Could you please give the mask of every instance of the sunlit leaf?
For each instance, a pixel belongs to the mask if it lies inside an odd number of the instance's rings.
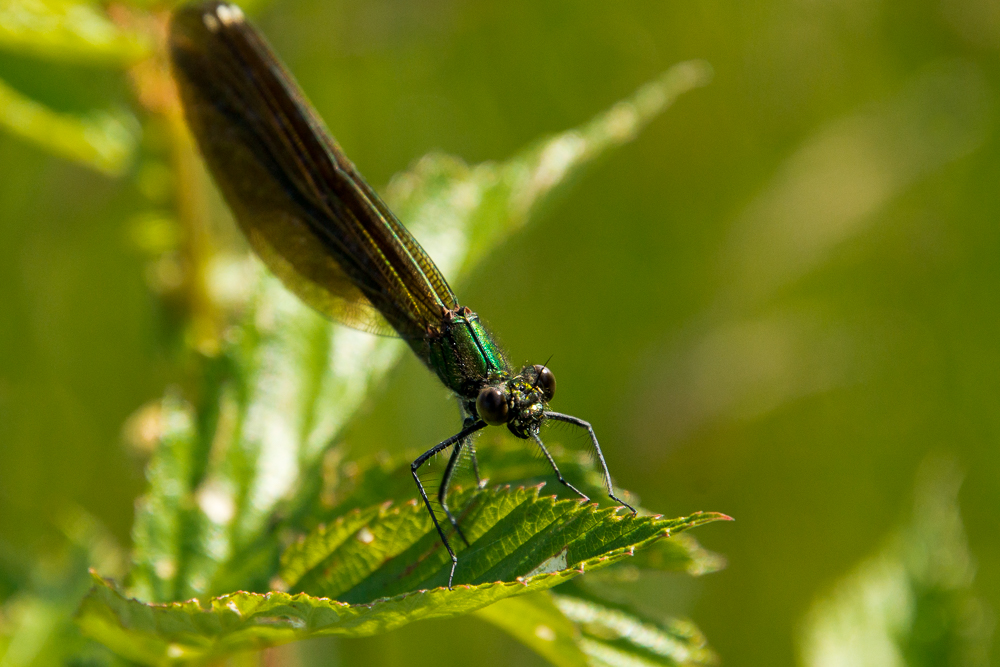
[[[426,155],[410,171],[397,175],[390,184],[387,194],[397,213],[407,224],[431,234],[451,236],[450,251],[431,254],[439,264],[470,267],[508,234],[524,225],[550,205],[563,188],[577,179],[587,167],[611,150],[633,140],[643,128],[685,92],[708,83],[712,75],[711,67],[705,61],[686,61],[678,64],[582,126],[538,141],[505,162],[488,162],[470,167],[457,157],[440,154]],[[460,237],[454,233],[457,228],[467,229]]]
[[[24,667],[35,665],[87,664],[95,666],[117,664],[116,657],[104,647],[82,635],[73,616],[92,582],[87,573],[87,564],[93,564],[110,573],[119,572],[125,559],[113,539],[95,518],[78,508],[66,508],[57,519],[51,538],[57,543],[44,557],[27,562],[16,553],[5,551],[6,558],[0,557],[0,569],[8,570],[4,574],[20,576],[15,592],[0,605],[0,664],[4,667]]]
[[[475,612],[476,616],[504,630],[557,667],[588,667],[589,663],[586,654],[581,650],[579,643],[582,636],[577,626],[566,617],[555,604],[549,592],[539,592],[505,599]]]
[[[501,628],[559,667],[620,667],[696,665],[713,665],[719,661],[700,632],[691,622],[675,619],[658,622],[641,616],[624,607],[607,603],[592,596],[581,596],[566,586],[561,588],[503,600],[476,612],[476,616]]]
[[[540,571],[563,570],[601,554],[610,559],[661,538],[705,522],[727,518],[721,515],[701,513],[673,521],[653,516],[618,515],[617,508],[596,509],[596,505],[538,495],[539,487],[510,490],[504,487],[492,490],[457,493],[451,502],[470,546],[466,547],[457,539],[452,540],[459,559],[453,582],[471,584],[516,580]],[[332,525],[319,530],[289,548],[283,556],[280,576],[287,589],[358,603],[447,583],[451,562],[423,505],[414,501],[401,506],[382,506],[375,515],[372,508],[347,515]]]
[[[122,29],[109,19],[95,3],[76,0],[0,0],[0,48],[46,58],[76,63],[87,62],[102,64],[127,64],[147,54],[151,48],[150,39],[140,33]]]
[[[613,605],[602,600],[562,591],[552,594],[554,605],[579,628],[581,635],[578,644],[594,667],[628,667],[640,665],[674,666],[679,665],[714,665],[719,659],[709,647],[703,634],[689,621],[673,619],[663,622],[655,622],[619,605]]]
[[[55,154],[80,163],[110,175],[119,175],[128,166],[137,143],[137,123],[126,112],[114,113],[103,111],[95,111],[86,116],[59,113],[21,94],[0,81],[0,124],[9,131]]]
[[[402,501],[412,498],[415,490],[410,464],[421,452],[410,452],[393,456],[378,454],[340,463],[331,473],[324,506],[315,512],[318,521],[336,517],[348,510],[368,506],[386,500]],[[548,491],[575,498],[575,494],[559,486],[551,467],[544,458],[529,456],[524,442],[514,442],[502,437],[492,438],[486,433],[477,443],[477,457],[483,477],[491,483],[529,485],[544,482],[552,484]],[[546,446],[557,460],[563,475],[593,500],[606,500],[607,494],[602,475],[587,451],[565,452],[558,442],[548,440]]]
[[[161,431],[157,453],[147,469],[149,492],[138,502],[137,513],[146,519],[133,527],[134,546],[132,579],[152,588],[142,591],[145,597],[156,600],[169,599],[174,596],[187,569],[187,563],[178,563],[172,556],[180,551],[175,546],[184,542],[185,536],[197,530],[197,523],[202,519],[180,481],[189,479],[197,473],[192,469],[195,462],[193,454],[198,448],[192,408],[175,396],[168,396],[163,402],[159,415]]]
[[[100,577],[81,608],[79,622],[84,631],[127,658],[153,664],[169,658],[206,657],[240,649],[258,648],[323,634],[362,636],[384,632],[416,620],[465,614],[511,596],[550,588],[584,572],[604,567],[662,536],[723,517],[704,513],[680,519],[616,516],[612,511],[581,507],[579,503],[538,498],[536,490],[482,492],[472,499],[480,502],[478,519],[469,522],[470,535],[484,534],[463,554],[456,580],[475,582],[448,588],[415,588],[414,581],[432,585],[447,580],[447,565],[439,555],[444,551],[423,510],[414,504],[392,510],[383,507],[369,524],[346,539],[373,551],[372,563],[387,556],[379,547],[388,537],[381,526],[393,524],[396,517],[403,517],[399,552],[372,572],[345,565],[345,569],[358,580],[345,597],[402,590],[410,591],[353,604],[300,593],[236,593],[200,602],[196,600],[167,604],[147,604],[126,598]],[[507,526],[494,520],[495,510],[537,510],[544,518],[552,518],[545,531],[535,534],[523,525]],[[576,518],[596,520],[591,530],[577,535],[557,554],[550,553],[559,543],[548,538],[565,531],[566,510]],[[343,580],[338,569],[290,587],[294,590],[309,584],[318,588],[343,588],[352,582]],[[312,549],[298,547],[290,558],[289,570]],[[310,539],[329,544],[325,532]],[[338,558],[339,541],[331,550],[330,557]],[[480,521],[493,530],[477,528]],[[426,532],[418,536],[420,524]]]
[[[146,604],[126,598],[100,578],[83,605],[78,620],[87,633],[126,657],[148,663],[183,657],[206,657],[232,650],[260,647],[323,634],[361,636],[384,632],[422,618],[438,618],[468,613],[508,597],[550,588],[582,573],[608,566],[656,540],[726,516],[704,512],[679,519],[624,514],[574,501],[540,497],[537,489],[501,489],[459,493],[455,507],[464,507],[462,522],[472,546],[460,550],[454,590],[445,588],[451,563],[424,508],[414,503],[394,507],[382,506],[350,514],[334,525],[318,531],[290,549],[284,560],[283,576],[287,590],[304,590],[319,596],[273,592],[265,594],[236,593],[207,600],[167,604]]]
[[[692,535],[680,535],[675,538],[658,542],[642,552],[630,565],[635,568],[664,571],[684,572],[692,576],[700,576],[721,570],[726,566],[725,558],[702,547]]]
[[[333,486],[326,501],[327,509],[316,513],[317,521],[333,519],[353,509],[370,506],[385,500],[403,501],[414,497],[414,486],[409,464],[415,458],[414,454],[390,457],[386,455],[369,456],[359,461],[345,462],[332,471]],[[615,569],[602,572],[602,578],[614,579],[623,577],[629,581],[635,578],[630,572],[640,569],[677,572],[698,576],[718,571],[726,566],[724,558],[703,548],[693,536],[685,534],[654,543]],[[525,485],[543,482],[549,484],[547,490],[571,498],[576,497],[559,485],[549,465],[543,458],[527,456],[523,443],[498,438],[479,448],[478,457],[482,475],[492,483],[515,483]],[[587,452],[564,452],[556,442],[548,446],[558,460],[563,474],[594,500],[605,500],[607,492],[600,472]]]
[[[808,615],[801,640],[802,664],[811,667],[834,667],[840,665],[891,667],[945,665],[988,666],[992,621],[990,609],[972,591],[975,569],[956,500],[962,477],[952,460],[929,459],[922,467],[913,519],[891,536],[884,547],[836,584],[828,594],[814,603]]]

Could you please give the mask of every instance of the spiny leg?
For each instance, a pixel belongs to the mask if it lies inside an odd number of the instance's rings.
[[[460,440],[455,445],[444,472],[443,478],[438,491],[438,498],[439,502],[450,522],[465,544],[469,547],[469,542],[460,528],[457,521],[448,507],[446,499],[448,489],[456,464],[459,459],[465,440]]]
[[[486,426],[485,422],[479,421],[465,428],[459,433],[447,439],[425,452],[412,462],[411,471],[421,497],[431,517],[437,531],[452,560],[452,564],[448,581],[448,589],[452,589],[452,583],[457,563],[457,559],[434,512],[427,495],[418,475],[418,470],[429,458],[455,444],[462,441],[470,435]]]
[[[558,479],[558,481],[580,496],[585,501],[590,501],[589,497],[569,483],[562,475],[554,459],[546,448],[537,434],[533,434],[533,438],[552,467]]]
[[[631,511],[634,516],[638,511],[623,500],[614,495],[614,489],[610,474],[597,438],[591,424],[581,419],[572,416],[554,412],[544,412],[544,416],[551,419],[568,423],[585,428],[588,432],[602,468],[606,486],[608,490],[609,497],[622,505]]]
[[[475,448],[473,441],[470,439],[467,443],[471,458],[474,473],[478,488],[481,489],[485,487],[485,483],[481,476]],[[458,403],[463,421],[463,428],[466,428],[476,422],[476,417],[472,416],[467,408],[463,399],[458,398]]]
[[[481,489],[485,488],[486,482],[481,476],[474,443],[470,440],[468,443],[474,473],[477,483],[477,488]]]

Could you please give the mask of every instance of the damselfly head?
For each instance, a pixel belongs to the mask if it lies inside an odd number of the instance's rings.
[[[491,425],[506,425],[513,434],[521,438],[529,438],[538,432],[544,418],[545,406],[555,394],[555,377],[545,365],[526,366],[518,375],[494,385],[487,385],[481,389],[476,400],[476,411],[481,419]]]

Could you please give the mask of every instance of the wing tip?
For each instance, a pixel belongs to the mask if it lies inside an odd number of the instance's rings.
[[[238,5],[228,2],[214,0],[209,2],[194,3],[182,6],[175,10],[172,23],[174,30],[191,23],[199,23],[211,33],[216,34],[222,29],[242,25],[245,21],[245,16],[242,10]]]

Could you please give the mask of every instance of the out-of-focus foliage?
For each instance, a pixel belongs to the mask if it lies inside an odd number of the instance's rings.
[[[693,618],[725,663],[770,667],[796,664],[798,633],[811,603],[878,547],[908,507],[914,472],[929,451],[947,450],[967,473],[961,492],[964,527],[978,569],[967,589],[989,609],[1000,610],[1000,423],[997,419],[1000,257],[1000,17],[995,0],[767,0],[751,3],[638,0],[574,4],[510,0],[502,5],[464,0],[273,0],[251,13],[295,74],[352,160],[380,188],[422,154],[462,156],[427,162],[424,174],[467,175],[539,137],[582,122],[676,62],[702,57],[714,66],[714,84],[686,97],[635,142],[597,162],[542,223],[524,226],[469,262],[457,294],[485,319],[517,362],[549,359],[559,381],[556,406],[594,423],[615,478],[652,508],[680,516],[701,508],[724,509],[740,521],[697,536],[730,563],[724,572],[703,578],[618,565],[581,579],[643,619]],[[0,126],[0,542],[2,596],[25,600],[31,565],[65,546],[51,531],[66,504],[83,505],[127,545],[135,499],[147,489],[143,468],[156,449],[166,405],[197,418],[205,367],[190,348],[218,361],[231,325],[259,284],[170,107],[161,62],[131,55],[70,54],[76,36],[48,56],[40,46],[16,46],[8,31],[0,46],[0,79],[10,91],[64,120],[119,117],[135,141],[114,179]],[[405,355],[382,392],[366,391],[351,419],[320,403],[314,415],[345,420],[339,455],[323,459],[322,520],[336,520],[335,503],[371,507],[384,480],[387,497],[405,498],[409,482],[396,463],[455,431],[456,408],[419,364]],[[321,639],[277,649],[288,664],[539,665],[543,659],[477,616],[420,622],[372,639]],[[150,23],[166,4],[146,1],[75,4],[153,52]],[[483,434],[478,453],[511,460],[490,473],[492,483],[548,480],[543,461],[523,461],[500,434]],[[584,441],[552,426],[543,435],[561,445],[560,463],[585,478]],[[0,8],[56,13],[71,4],[0,1]],[[416,167],[390,187],[401,211]],[[178,561],[157,559],[165,574]]]
[[[121,28],[94,3],[77,0],[5,0],[0,5],[0,48],[26,53],[37,57],[74,63],[89,62],[112,66],[129,64],[149,54],[152,35]]]
[[[717,656],[708,648],[705,638],[691,622],[674,619],[661,623],[645,618],[626,608],[600,599],[586,592],[563,586],[558,593],[544,592],[505,600],[476,612],[479,617],[502,628],[528,645],[558,667],[627,667],[631,665],[662,665],[668,667],[679,665],[717,665]]]
[[[128,164],[136,143],[135,131],[130,127],[134,124],[128,116],[97,111],[87,116],[78,116],[57,113],[21,95],[0,81],[0,121],[9,131],[35,142],[56,154],[91,166],[103,172],[113,175],[120,174]]]
[[[619,607],[588,596],[577,596],[571,592],[553,594],[555,605],[563,614],[580,628],[581,634],[580,646],[595,667],[613,667],[632,664],[689,665],[702,665],[717,664],[716,655],[708,648],[706,639],[692,623],[675,619],[662,624],[658,624]]]
[[[115,658],[107,648],[81,635],[73,619],[82,598],[92,584],[85,574],[87,567],[99,567],[111,574],[121,575],[124,571],[124,555],[115,541],[94,518],[77,508],[67,508],[54,530],[59,537],[59,546],[49,552],[41,562],[24,562],[11,555],[0,556],[0,576],[7,580],[9,588],[0,600],[0,663],[6,667],[26,667],[30,665],[61,665],[85,662],[96,664],[114,664]]]
[[[930,458],[920,472],[912,518],[889,538],[885,546],[835,585],[832,591],[812,605],[802,635],[802,663],[809,667],[889,667],[945,665],[988,666],[994,622],[992,612],[972,591],[976,565],[970,551],[956,500],[962,477],[952,459]]]
[[[96,5],[76,0],[4,0],[0,5],[0,49],[49,60],[115,67],[123,67],[149,54],[152,35],[120,28]],[[138,141],[138,123],[125,111],[93,110],[84,114],[59,113],[17,91],[0,80],[0,126],[62,157],[80,162],[110,175],[120,175],[129,165]]]
[[[609,565],[665,536],[726,517],[708,512],[681,518],[619,516],[613,508],[598,510],[577,500],[557,500],[553,497],[538,497],[539,488],[511,490],[505,487],[488,492],[456,494],[454,506],[460,509],[462,530],[469,542],[467,549],[458,544],[453,547],[461,556],[454,575],[455,585],[483,586],[498,582],[524,581],[526,592],[536,585],[548,587],[545,576],[534,582],[539,574],[582,572]],[[447,586],[451,563],[423,506],[414,501],[400,507],[384,505],[349,514],[329,526],[321,527],[284,551],[279,577],[284,590],[297,590],[350,603],[360,604],[417,590]]]

